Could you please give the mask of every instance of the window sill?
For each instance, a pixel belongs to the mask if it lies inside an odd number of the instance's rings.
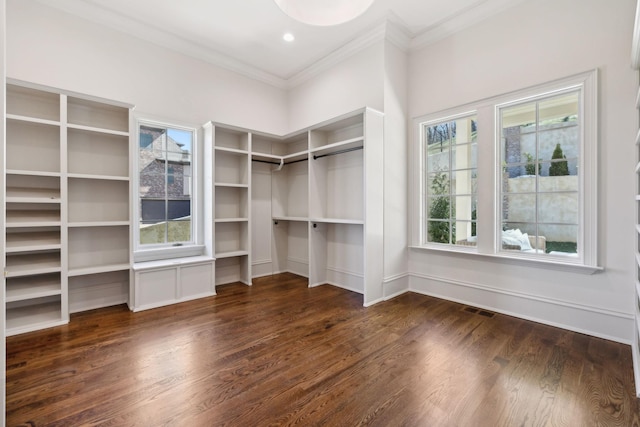
[[[165,267],[174,267],[180,265],[198,264],[207,262],[211,262],[216,259],[208,256],[192,256],[190,257],[186,257],[170,259],[165,259],[161,260],[140,262],[134,263],[133,268],[134,271],[141,271]]]
[[[440,247],[430,246],[409,246],[410,250],[447,253],[453,256],[466,257],[466,256],[487,258],[494,261],[507,264],[538,268],[542,268],[561,271],[591,275],[595,273],[604,271],[604,267],[598,266],[590,266],[581,264],[562,262],[557,259],[541,259],[523,255],[510,255],[503,253],[480,253],[473,247],[452,247],[444,246]]]
[[[134,252],[133,257],[135,263],[152,261],[171,260],[181,258],[201,256],[205,253],[205,245],[190,245],[188,246],[181,246],[160,248],[141,250]]]

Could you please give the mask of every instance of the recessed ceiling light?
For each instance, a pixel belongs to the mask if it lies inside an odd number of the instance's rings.
[[[295,36],[291,33],[285,33],[283,36],[283,40],[288,41],[286,42],[291,42],[295,40]]]

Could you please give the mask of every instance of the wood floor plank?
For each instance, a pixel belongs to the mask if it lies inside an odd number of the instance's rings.
[[[638,401],[635,397],[630,347],[619,344],[499,314],[490,313],[430,297],[408,293],[365,309],[360,295],[328,285],[308,289],[306,279],[288,273],[256,279],[252,288],[241,284],[222,285],[212,297],[133,314],[123,305],[73,315],[69,325],[7,338],[7,426],[57,426],[389,426],[640,426]]]

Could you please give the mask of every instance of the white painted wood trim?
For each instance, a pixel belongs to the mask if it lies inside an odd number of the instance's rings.
[[[487,285],[448,279],[436,276],[412,273],[410,280],[410,291],[488,310],[572,331],[631,345],[634,340],[630,332],[634,330],[634,314],[606,309],[518,292],[495,288]]]

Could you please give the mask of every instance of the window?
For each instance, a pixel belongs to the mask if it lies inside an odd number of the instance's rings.
[[[597,267],[597,211],[596,88],[597,72],[592,71],[550,83],[477,102],[415,119],[418,155],[414,156],[417,173],[414,182],[419,201],[413,222],[413,246],[458,252],[463,252],[571,266],[586,267],[594,271]]]
[[[137,179],[138,198],[137,211],[138,226],[136,230],[136,260],[143,260],[179,256],[177,253],[186,251],[166,251],[171,248],[193,247],[196,242],[194,215],[196,211],[192,197],[194,193],[193,167],[196,153],[196,133],[195,129],[144,121],[138,121]]]
[[[424,241],[432,243],[459,244],[476,238],[477,202],[476,184],[477,180],[477,118],[473,115],[425,123],[422,128],[424,146],[423,151],[426,169],[424,187],[426,193],[423,216],[427,219],[426,223]]]
[[[500,150],[503,169],[501,183],[501,250],[509,250],[519,246],[522,251],[575,257],[579,257],[579,170],[581,147],[580,89],[572,88],[564,92],[542,96],[536,99],[498,106],[501,139]]]

